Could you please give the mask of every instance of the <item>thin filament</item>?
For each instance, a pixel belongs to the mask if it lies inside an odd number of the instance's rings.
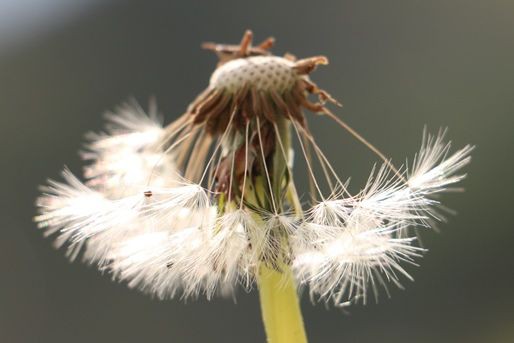
[[[262,157],[262,160],[264,167],[267,180],[271,198],[273,207],[275,214],[278,214],[274,196],[271,182],[270,177],[265,158],[264,151],[261,134],[260,127],[260,121],[258,116],[256,117],[257,123],[257,127],[259,143]]]
[[[296,190],[293,179],[293,173],[290,167],[287,155],[284,148],[282,140],[280,136],[278,127],[276,123],[273,123],[274,125],[275,130],[278,142],[284,159],[286,163],[285,163],[289,174],[290,176],[289,183],[288,187],[292,187],[292,189],[296,194]],[[302,212],[301,205],[300,205],[296,202],[292,201],[291,202],[295,209],[297,215],[298,214]]]
[[[175,142],[169,147],[165,150],[159,158],[154,164],[150,173],[149,178],[148,176],[147,186],[150,186],[153,177],[155,172],[155,170],[166,154],[167,154],[186,139],[194,132],[190,131]]]
[[[294,120],[292,120],[293,125],[298,138],[299,143],[301,147],[310,175],[312,179],[319,194],[323,201],[325,200],[320,188],[316,179],[310,162],[308,157],[303,143],[296,124]]]
[[[206,175],[210,165],[212,162],[217,152],[221,146],[226,136],[230,130],[234,116],[237,110],[237,106],[236,106],[233,111],[230,117],[229,121],[225,130],[220,139],[207,164],[205,167],[204,171],[200,180],[199,183],[201,185]]]
[[[166,131],[171,131],[170,134],[166,135],[166,138],[158,146],[159,149],[163,147],[166,143],[167,142],[171,140],[188,125],[189,125],[193,118],[189,116],[188,118],[187,114],[188,113],[184,114],[180,117],[174,122],[169,125],[165,130]]]
[[[245,164],[244,168],[243,185],[241,194],[240,209],[242,209],[244,199],[244,195],[246,186],[247,173],[248,163],[248,153],[249,133],[249,127],[250,123],[248,122],[247,121],[245,132]]]
[[[219,153],[214,153],[213,156],[218,155],[216,165],[212,164],[209,167],[209,174],[208,185],[208,189],[212,191],[212,189],[214,185],[214,180],[216,175],[217,175],[219,168],[221,164],[222,157],[223,157],[221,152],[217,152]]]
[[[336,122],[339,125],[346,130],[358,140],[362,143],[382,159],[386,166],[392,170],[399,179],[406,183],[407,181],[400,171],[396,168],[386,156],[377,148],[368,141],[361,135],[327,108],[323,106],[323,112]]]
[[[283,145],[282,140],[279,133],[279,130],[276,123],[273,123],[277,139],[278,142],[286,165],[289,175],[292,176],[292,171],[290,168],[288,158]]]
[[[345,185],[341,180],[335,170],[322,150],[316,142],[313,136],[304,128],[300,126],[300,129],[311,142],[318,156],[319,159],[320,157],[320,162],[323,160],[328,168],[329,168],[332,174],[336,179],[338,183],[338,184],[342,189],[342,190],[350,196],[351,196]]]
[[[231,200],[232,190],[233,179],[234,173],[235,153],[235,151],[232,152],[231,165],[230,174],[228,192],[228,202],[230,205]]]

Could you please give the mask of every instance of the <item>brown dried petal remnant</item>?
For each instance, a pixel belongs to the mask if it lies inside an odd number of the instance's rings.
[[[301,108],[316,112],[323,112],[323,102],[328,101],[338,104],[330,95],[316,86],[307,76],[319,65],[328,63],[328,58],[320,56],[298,60],[288,54],[283,57],[271,55],[269,51],[274,42],[274,38],[268,38],[256,47],[252,47],[252,33],[247,31],[239,45],[226,45],[210,43],[205,43],[203,47],[216,52],[220,59],[218,66],[211,78],[209,87],[198,96],[188,109],[188,113],[194,117],[193,124],[205,124],[208,133],[215,135],[222,134],[225,130],[232,114],[234,114],[234,123],[238,129],[244,128],[247,122],[258,116],[264,127],[267,122],[275,122],[276,116],[282,116],[296,121],[304,127],[305,121]],[[309,94],[319,95],[319,103],[314,103],[307,99]]]

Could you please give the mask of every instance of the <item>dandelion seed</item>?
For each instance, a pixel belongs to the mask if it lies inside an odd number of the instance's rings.
[[[370,293],[377,299],[382,288],[388,294],[389,285],[401,286],[404,279],[412,280],[404,266],[415,262],[426,251],[417,246],[413,233],[418,228],[433,227],[435,221],[440,220],[438,195],[449,190],[466,176],[459,171],[470,162],[471,145],[451,153],[444,131],[434,136],[424,133],[421,149],[411,164],[398,168],[379,150],[328,109],[328,105],[340,105],[333,97],[314,83],[309,76],[317,67],[328,63],[327,57],[319,56],[298,60],[290,55],[280,57],[269,53],[274,41],[271,37],[256,46],[252,45],[252,33],[247,31],[239,45],[204,44],[204,48],[215,52],[220,59],[207,87],[177,120],[163,128],[154,105],[147,116],[138,105],[128,105],[109,115],[105,134],[89,134],[83,158],[91,163],[84,168],[84,183],[66,169],[63,173],[64,182],[49,181],[37,203],[40,214],[34,218],[46,235],[56,236],[56,246],[67,246],[67,254],[72,260],[79,256],[132,287],[162,298],[231,295],[240,286],[248,290],[256,283],[259,289],[267,336],[294,335],[293,342],[306,342],[295,286],[308,287],[313,300],[333,302],[336,307],[346,307],[357,302],[368,303]],[[367,182],[359,193],[351,194],[308,128],[305,110],[331,119],[365,145],[382,160],[383,166],[373,169]],[[297,194],[293,168],[293,135],[298,139],[299,156],[306,162],[306,172],[310,185],[310,201],[301,203]],[[278,306],[286,307],[285,318],[277,318],[272,310]],[[289,325],[276,324],[281,319]]]

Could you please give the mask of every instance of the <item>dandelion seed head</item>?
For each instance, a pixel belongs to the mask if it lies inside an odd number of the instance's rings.
[[[153,105],[147,114],[136,104],[126,105],[107,115],[108,123],[103,133],[87,134],[88,141],[81,155],[87,163],[83,171],[83,180],[65,169],[62,181],[48,181],[36,203],[39,212],[35,220],[45,235],[55,237],[55,247],[63,247],[71,261],[79,257],[127,285],[161,299],[199,297],[230,296],[240,287],[250,290],[259,276],[259,270],[268,268],[284,275],[292,273],[299,286],[307,287],[312,298],[340,306],[367,301],[371,293],[376,299],[382,288],[387,294],[390,283],[401,288],[404,279],[412,280],[404,265],[415,265],[425,250],[418,247],[415,237],[416,229],[433,227],[442,218],[437,209],[441,202],[433,197],[448,191],[466,176],[460,172],[470,161],[471,145],[452,153],[443,131],[434,136],[424,133],[421,148],[412,163],[397,169],[381,152],[329,111],[327,104],[340,104],[308,78],[316,66],[329,63],[323,55],[298,60],[289,54],[281,58],[270,53],[274,40],[269,38],[254,46],[251,32],[246,32],[239,45],[206,43],[204,47],[217,53],[219,61],[208,86],[191,104],[182,116],[165,127]],[[304,110],[328,116],[365,144],[385,162],[373,170],[359,193],[351,194],[309,130]],[[297,193],[293,168],[294,149],[291,134],[294,128],[300,147],[298,157],[304,159],[311,195],[302,203]],[[317,101],[310,101],[309,95],[317,96]]]

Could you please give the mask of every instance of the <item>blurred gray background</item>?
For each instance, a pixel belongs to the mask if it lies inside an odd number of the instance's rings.
[[[310,342],[514,342],[514,245],[512,221],[513,189],[514,33],[514,2],[497,0],[375,1],[130,1],[0,0],[0,149],[2,158],[0,207],[2,222],[0,245],[0,342],[264,342],[256,292],[238,294],[236,305],[229,299],[161,302],[132,291],[80,263],[68,264],[61,251],[56,251],[32,223],[37,186],[48,177],[57,177],[64,164],[79,173],[81,164],[77,154],[85,132],[102,128],[102,113],[133,96],[145,107],[150,96],[155,95],[167,121],[173,120],[206,85],[217,58],[198,48],[202,41],[237,43],[246,27],[254,30],[257,41],[271,35],[277,38],[275,53],[291,52],[301,57],[325,53],[332,63],[316,71],[312,78],[346,105],[336,112],[399,163],[416,152],[424,124],[433,130],[447,126],[456,147],[473,142],[477,147],[463,194],[449,194],[445,204],[459,212],[437,233],[423,234],[424,243],[430,250],[419,268],[410,269],[416,281],[406,283],[406,291],[393,290],[391,300],[383,295],[378,304],[351,307],[348,314],[319,305],[313,306],[304,295],[302,304]],[[355,189],[362,185],[376,158],[344,132],[323,118],[312,118],[312,129],[343,177],[351,176]]]

